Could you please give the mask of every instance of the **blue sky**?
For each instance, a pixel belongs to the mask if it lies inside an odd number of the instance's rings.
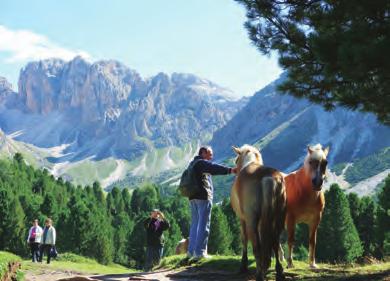
[[[232,0],[155,0],[129,1],[77,0],[55,1],[43,0],[35,1],[1,0],[0,15],[0,76],[4,76],[15,84],[20,70],[28,61],[55,56],[69,59],[78,54],[88,57],[91,61],[103,59],[115,59],[136,70],[145,78],[161,72],[171,73],[176,72],[193,73],[234,91],[237,96],[250,95],[278,77],[281,72],[276,58],[263,56],[251,44],[243,25],[245,18],[244,8]]]

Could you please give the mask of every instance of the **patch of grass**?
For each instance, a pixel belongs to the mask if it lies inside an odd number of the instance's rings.
[[[109,176],[111,172],[115,170],[117,165],[114,158],[108,158],[100,161],[93,161],[89,160],[83,161],[79,163],[72,164],[67,168],[65,169],[65,173],[70,175],[73,179],[76,184],[86,185],[91,183],[96,180],[101,180]]]
[[[349,183],[354,184],[373,176],[385,170],[390,168],[390,147],[387,147],[378,152],[363,158],[354,161],[353,166],[348,169],[345,174],[345,178]]]
[[[1,279],[3,275],[7,272],[8,268],[8,263],[10,262],[21,261],[22,259],[18,256],[15,255],[8,252],[0,251],[0,279]],[[19,279],[17,280],[21,280],[23,279]],[[20,273],[19,276],[21,277]]]
[[[294,261],[294,269],[287,269],[285,261],[283,264],[287,279],[296,281],[301,280],[331,281],[358,280],[386,280],[386,277],[390,276],[390,262],[384,262],[379,264],[367,265],[361,265],[355,264],[351,265],[337,264],[335,265],[322,263],[318,264],[318,269],[310,269],[307,262],[298,261]],[[197,261],[195,261],[188,259],[183,255],[164,258],[159,268],[176,269],[184,269],[189,266],[206,272],[217,271],[222,271],[234,275],[239,271],[241,256],[214,256],[210,259],[204,259]],[[255,274],[256,266],[255,261],[253,257],[249,257],[249,268],[250,274]],[[275,278],[275,273],[274,269],[275,265],[275,261],[273,259],[268,277],[272,279]]]
[[[60,255],[58,259],[52,261],[50,265],[50,269],[57,270],[66,271],[70,271],[85,274],[123,274],[127,273],[136,272],[136,270],[127,268],[123,266],[117,264],[113,264],[105,265],[100,264],[94,260],[74,254],[70,253],[65,253]],[[44,263],[33,263],[30,261],[24,261],[22,266],[23,270],[37,271],[41,271],[47,268],[49,266]]]

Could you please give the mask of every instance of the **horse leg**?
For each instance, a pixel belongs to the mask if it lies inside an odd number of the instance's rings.
[[[284,257],[284,251],[282,247],[282,245],[279,241],[278,250],[278,252],[279,258],[281,262],[284,262],[285,258]]]
[[[315,262],[315,255],[316,239],[317,229],[320,221],[320,217],[317,217],[315,221],[310,224],[309,225],[309,260],[310,268],[318,268]]]
[[[287,223],[288,241],[288,257],[287,259],[288,263],[287,268],[292,268],[294,267],[292,258],[293,252],[293,248],[295,240],[295,219],[291,218],[293,217],[288,217],[287,219]]]
[[[276,281],[281,281],[285,280],[285,278],[282,264],[281,263],[280,249],[282,252],[281,245],[278,239],[276,239],[273,245],[273,247],[275,254],[275,258],[276,262],[275,266],[276,276]]]
[[[260,249],[259,236],[257,228],[257,222],[255,223],[252,222],[251,224],[247,225],[247,233],[249,237],[249,238],[252,242],[253,253],[256,261],[256,281],[263,281],[265,276],[265,272],[263,272],[262,267],[262,265],[260,257]]]
[[[240,273],[244,273],[248,271],[248,264],[247,247],[248,239],[246,227],[246,224],[244,220],[241,220],[241,237],[243,246],[241,264],[240,269]]]

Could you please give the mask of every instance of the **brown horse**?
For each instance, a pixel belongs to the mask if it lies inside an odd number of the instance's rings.
[[[255,148],[249,145],[245,145],[240,148],[232,147],[237,155],[236,164],[239,171],[232,187],[231,194],[231,204],[241,223],[241,233],[243,245],[243,250],[241,264],[241,272],[247,271],[248,262],[247,253],[247,246],[248,238],[252,243],[253,251],[256,261],[256,280],[264,280],[266,274],[271,262],[272,251],[275,251],[276,263],[276,280],[284,280],[283,268],[280,261],[278,253],[279,241],[280,234],[283,229],[285,220],[286,200],[286,194],[283,176],[278,170],[264,166],[260,152]]]
[[[315,257],[316,235],[318,226],[320,222],[325,203],[324,195],[322,190],[322,186],[325,176],[327,164],[326,157],[329,151],[328,147],[323,150],[321,145],[319,144],[312,147],[308,147],[307,155],[304,161],[304,165],[300,169],[285,176],[285,180],[287,195],[287,206],[286,223],[288,235],[288,268],[293,267],[292,256],[295,231],[295,225],[298,223],[306,223],[309,227],[309,257],[310,267],[316,268]]]

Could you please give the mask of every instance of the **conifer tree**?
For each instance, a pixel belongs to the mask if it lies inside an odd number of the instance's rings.
[[[347,196],[349,203],[351,215],[353,219],[355,226],[357,226],[359,217],[361,210],[361,201],[357,194],[355,193],[349,193]]]
[[[378,217],[377,239],[379,246],[379,254],[382,259],[385,256],[390,256],[390,176],[389,174],[385,180],[385,183],[378,195],[378,213],[377,211]]]
[[[247,19],[245,26],[254,45],[264,54],[277,53],[279,57],[279,64],[286,70],[287,78],[280,87],[281,92],[307,98],[313,102],[322,104],[326,109],[332,109],[340,105],[356,110],[372,112],[384,123],[390,124],[390,97],[389,93],[390,83],[388,76],[390,69],[390,60],[384,58],[387,52],[390,39],[389,27],[390,23],[389,11],[390,5],[388,0],[364,1],[359,0],[339,1],[253,0],[236,0],[244,5],[247,11]]]
[[[128,242],[129,240],[127,251],[129,258],[129,264],[134,267],[141,268],[144,266],[145,259],[146,241],[146,231],[144,226],[144,222],[148,215],[144,213],[137,216],[134,227],[129,237]]]
[[[121,192],[122,199],[124,203],[125,212],[130,216],[132,215],[131,208],[131,196],[129,191],[128,188],[124,188]]]
[[[363,254],[367,256],[372,256],[374,253],[377,246],[375,241],[376,211],[376,205],[371,197],[363,197],[361,200],[361,204],[360,213],[358,221],[356,225],[360,238],[363,244],[364,253]]]
[[[169,202],[168,203],[169,207],[168,207],[170,214],[174,214],[174,218],[180,228],[180,232],[181,232],[183,238],[185,238],[189,237],[189,232],[191,220],[190,210],[188,202],[188,200],[182,196],[178,195],[180,194],[175,194],[174,198]]]
[[[12,198],[9,210],[9,215],[3,218],[3,220],[5,227],[4,237],[6,241],[5,245],[5,249],[9,251],[18,255],[24,256],[28,253],[26,245],[27,233],[28,230],[25,225],[25,215],[21,205],[18,199],[14,197]]]
[[[54,197],[51,193],[46,193],[44,197],[43,203],[41,205],[40,209],[42,214],[43,214],[48,217],[49,217],[55,222],[57,222],[57,215],[58,207]]]
[[[0,223],[0,249],[5,249],[5,248],[7,241],[7,234],[6,232],[7,228],[6,219],[12,214],[10,214],[12,195],[8,188],[7,189],[8,186],[2,182],[0,182],[0,217],[1,218]]]
[[[232,251],[236,254],[241,254],[242,250],[242,243],[240,226],[240,222],[232,207],[229,199],[225,199],[222,204],[222,208],[223,212],[226,216],[229,228],[232,234],[232,241],[231,245]]]
[[[222,210],[220,206],[214,206],[212,210],[212,215],[211,219],[210,232],[208,244],[208,252],[211,254],[227,254],[231,253],[232,235],[229,228],[227,219]]]
[[[127,248],[129,234],[132,232],[133,227],[133,223],[130,219],[126,212],[122,212],[113,218],[114,237],[113,244],[115,250],[113,258],[114,262],[125,265],[128,263]]]
[[[317,242],[317,256],[320,260],[332,262],[353,262],[363,254],[363,248],[360,239],[350,213],[349,204],[346,196],[337,184],[333,184],[325,194],[326,201],[326,205],[318,233]]]
[[[163,234],[165,239],[163,240],[165,241],[164,248],[164,256],[174,255],[177,243],[181,240],[182,236],[180,229],[174,217],[168,213],[165,213],[165,215],[170,224],[170,228],[166,231],[165,230]]]

